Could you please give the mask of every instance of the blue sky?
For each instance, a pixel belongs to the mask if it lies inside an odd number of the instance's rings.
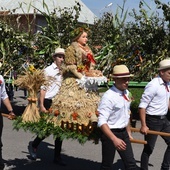
[[[92,12],[98,16],[98,17],[102,15],[103,12],[111,12],[115,14],[117,12],[115,12],[117,8],[118,5],[122,7],[123,3],[123,0],[82,0],[82,1]],[[131,9],[135,8],[137,11],[140,0],[126,0],[125,7],[126,10],[127,8],[130,13]],[[156,8],[154,1],[155,0],[146,0],[144,1],[148,3],[147,4],[151,7],[154,12],[155,10],[155,6]],[[162,0],[162,2],[167,4],[168,2],[169,1],[170,3],[170,0],[166,0]]]

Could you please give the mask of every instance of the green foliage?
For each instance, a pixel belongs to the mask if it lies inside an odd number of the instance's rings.
[[[135,74],[133,80],[138,81],[148,81],[156,75],[158,64],[161,60],[169,56],[169,34],[167,31],[166,23],[164,19],[159,18],[159,15],[152,13],[149,16],[149,12],[142,7],[147,3],[139,3],[140,11],[136,11],[134,8],[129,15],[129,16],[133,17],[133,20],[129,22],[125,22],[127,15],[127,11],[118,16],[118,10],[114,16],[109,14],[107,15],[105,14],[100,22],[104,27],[105,32],[110,31],[106,34],[109,36],[102,34],[102,31],[99,31],[102,38],[103,46],[101,50],[96,54],[96,59],[98,62],[97,68],[103,71],[104,75],[108,76],[109,78],[112,71],[113,66],[117,64],[126,64],[130,70],[131,73]],[[108,40],[108,36],[112,38]],[[123,8],[120,9],[124,12]],[[110,20],[113,22],[107,22]]]
[[[138,111],[138,107],[140,102],[140,100],[144,90],[143,88],[129,88],[130,93],[131,92],[134,99],[135,100],[131,102],[130,111],[131,109],[132,114],[132,118],[135,119],[139,119]]]
[[[133,80],[138,81],[147,81],[154,77],[156,73],[158,64],[160,61],[170,55],[169,36],[169,20],[170,9],[168,5],[158,0],[155,0],[158,9],[162,9],[164,17],[162,20],[157,13],[148,11],[143,7],[147,7],[150,11],[149,7],[145,1],[141,1],[139,4],[140,11],[133,10],[129,12],[130,11],[124,9],[126,0],[123,1],[123,6],[118,6],[117,9],[116,14],[110,13],[104,13],[100,19],[96,19],[94,25],[87,25],[91,30],[89,37],[89,44],[92,48],[95,54],[95,57],[97,61],[97,69],[101,70],[103,74],[109,78],[112,71],[113,66],[117,64],[126,64],[130,70],[135,76]],[[43,7],[48,11],[46,14],[38,9],[35,9],[40,12],[46,21],[46,26],[42,27],[39,26],[41,31],[33,34],[30,25],[33,24],[29,17],[25,14],[28,25],[28,31],[26,32],[19,30],[19,23],[18,21],[20,16],[15,20],[10,16],[11,22],[1,22],[0,25],[0,58],[3,62],[3,67],[1,68],[1,72],[7,72],[12,66],[16,71],[21,72],[22,64],[29,58],[36,68],[44,68],[47,64],[52,62],[51,55],[55,48],[59,46],[66,48],[71,42],[71,32],[78,26],[83,26],[78,21],[81,10],[81,5],[76,1],[76,5],[70,8],[56,8],[53,12],[49,13],[48,5],[43,2]],[[132,21],[126,21],[127,17],[131,17]],[[15,28],[11,27],[14,22]],[[22,4],[20,6],[22,9]]]
[[[58,126],[56,126],[52,123],[51,123],[46,120],[50,117],[51,119],[51,116],[47,116],[47,114],[42,114],[40,120],[37,122],[23,122],[22,120],[22,116],[18,116],[14,121],[13,119],[13,129],[17,130],[18,131],[21,129],[25,130],[23,131],[28,131],[34,134],[35,134],[41,138],[44,137],[48,137],[49,135],[53,135],[54,139],[58,137],[59,137],[62,139],[60,140],[69,139],[77,140],[80,144],[84,144],[87,140],[93,140],[95,144],[96,143],[98,142],[100,135],[100,131],[97,127],[97,124],[93,131],[89,134],[83,133],[81,133],[76,130],[74,131],[66,128],[62,128]]]
[[[34,7],[38,11],[42,14],[46,21],[46,27],[40,27],[40,31],[32,35],[32,27],[31,29],[32,22],[27,14],[24,15],[26,20],[28,24],[26,27],[29,29],[26,31],[19,30],[20,22],[18,21],[21,16],[16,17],[17,23],[11,16],[9,20],[5,18],[3,22],[0,23],[0,32],[1,42],[0,40],[1,46],[0,57],[3,61],[3,67],[1,68],[2,72],[8,72],[9,68],[14,68],[19,74],[22,70],[22,65],[29,58],[30,62],[33,63],[36,68],[44,68],[47,64],[52,62],[51,54],[53,53],[55,48],[59,46],[64,48],[68,46],[71,41],[70,32],[79,25],[78,20],[80,14],[81,8],[80,4],[76,1],[76,5],[70,8],[63,8],[65,9],[58,8],[54,9],[54,11],[50,13],[48,8],[48,4],[43,3],[43,7],[49,13],[45,13]],[[24,11],[21,3],[19,8]],[[30,3],[29,8],[33,6]]]
[[[45,13],[37,9],[43,16],[45,18],[47,26],[43,27],[39,27],[41,28],[41,32],[37,34],[34,40],[34,44],[35,44],[37,48],[36,52],[42,55],[42,54],[45,56],[46,60],[46,62],[51,62],[51,57],[50,57],[55,48],[59,46],[64,48],[68,46],[68,45],[71,41],[70,34],[71,31],[78,26],[78,19],[80,14],[81,8],[80,4],[77,1],[76,5],[70,8],[65,7],[64,9],[59,8],[53,9],[55,10],[51,13]],[[48,12],[48,5],[44,3],[44,5]]]
[[[170,28],[170,24],[169,26],[170,22],[170,9],[169,4],[166,4],[162,2],[159,0],[155,0],[156,5],[157,3],[157,8],[160,9],[164,10],[163,11],[164,17],[167,22],[168,20],[168,28]]]

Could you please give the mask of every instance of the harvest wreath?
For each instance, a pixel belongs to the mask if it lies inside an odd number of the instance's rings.
[[[46,137],[50,135],[54,135],[54,138],[59,137],[62,139],[69,138],[76,139],[82,144],[86,142],[88,140],[94,140],[95,143],[97,143],[99,138],[100,131],[97,127],[97,123],[89,121],[89,123],[83,124],[82,122],[76,121],[80,118],[78,118],[78,114],[75,112],[71,114],[71,120],[74,120],[72,121],[66,121],[66,119],[64,119],[63,115],[58,112],[54,111],[53,112],[50,108],[48,113],[40,113],[38,107],[38,103],[37,98],[41,85],[44,84],[45,86],[49,86],[54,79],[50,77],[46,77],[43,70],[41,70],[35,69],[33,65],[30,65],[27,70],[25,70],[24,74],[20,75],[15,82],[16,85],[22,88],[24,88],[28,90],[28,104],[24,111],[24,113],[20,116],[16,117],[16,118],[13,123],[13,127],[15,130],[24,129],[25,131],[29,131],[39,136],[40,137]],[[96,114],[97,116],[97,111]]]

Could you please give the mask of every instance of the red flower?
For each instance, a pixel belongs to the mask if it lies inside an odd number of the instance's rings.
[[[55,110],[54,115],[57,116],[59,115],[59,111],[57,110]]]
[[[50,107],[48,110],[49,113],[52,113],[53,111],[52,107],[51,109]]]
[[[73,115],[72,116],[73,120],[77,120],[78,116],[79,115],[75,112],[71,114]]]
[[[99,115],[99,111],[98,113],[97,109],[95,113],[98,118]]]
[[[79,29],[80,32],[83,32],[84,30],[81,26]]]

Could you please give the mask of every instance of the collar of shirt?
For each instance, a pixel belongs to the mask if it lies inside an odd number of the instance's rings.
[[[169,82],[165,82],[160,76],[157,77],[158,79],[159,84],[165,86],[165,88],[169,93],[169,87],[170,83]]]
[[[61,73],[60,72],[60,71],[56,64],[54,63],[52,63],[52,66],[55,71],[56,69],[57,74]]]
[[[111,88],[111,90],[112,90],[120,94],[121,96],[123,92],[124,91],[122,91],[118,89],[117,89],[115,85],[114,84]]]
[[[165,83],[161,77],[160,76],[156,77],[158,78],[158,81],[160,85],[164,85]]]
[[[114,84],[111,88],[111,90],[115,91],[115,92],[119,93],[120,96],[124,97],[125,95],[127,101],[128,99],[129,101],[128,92],[127,90],[122,91],[118,89],[117,89],[115,85]]]

